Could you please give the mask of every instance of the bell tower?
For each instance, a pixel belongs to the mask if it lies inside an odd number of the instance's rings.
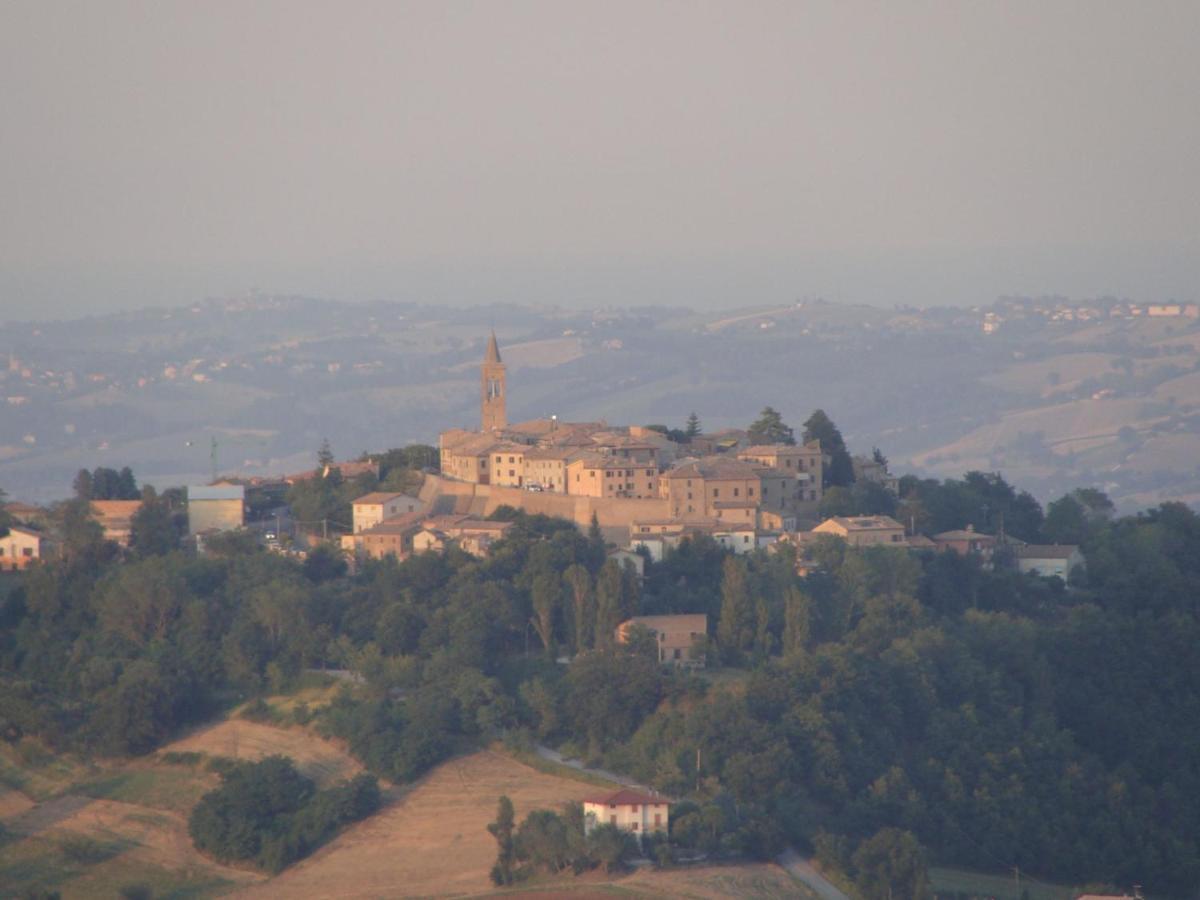
[[[481,431],[486,432],[505,428],[507,424],[506,407],[505,367],[501,359],[493,329],[488,342],[484,361],[481,367]]]

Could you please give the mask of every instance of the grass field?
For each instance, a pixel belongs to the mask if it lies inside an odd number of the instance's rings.
[[[233,718],[199,730],[163,748],[162,753],[200,753],[208,757],[218,756],[253,761],[274,755],[290,756],[299,770],[323,787],[354,776],[362,771],[362,767],[342,749],[332,742],[321,739],[308,730],[297,728],[284,728]]]
[[[930,871],[930,882],[933,889],[940,892],[957,892],[1003,900],[1023,900],[1023,892],[1027,892],[1028,900],[1071,900],[1079,893],[1071,888],[1033,880],[1027,877],[1022,878],[1019,888],[1014,875],[1003,876],[956,869],[933,867]]]

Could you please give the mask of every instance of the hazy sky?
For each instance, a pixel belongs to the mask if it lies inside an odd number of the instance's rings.
[[[878,303],[985,303],[1006,292],[1196,298],[1200,290],[1200,10],[1199,2],[861,3],[578,3],[52,2],[0,2],[0,319],[74,313],[243,292],[247,287],[343,298],[385,297],[467,303],[491,301],[747,304],[816,296]]]

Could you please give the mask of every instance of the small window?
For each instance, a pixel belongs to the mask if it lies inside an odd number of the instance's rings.
[[[734,497],[738,497],[740,495],[739,488],[734,487],[736,488],[733,488],[733,495]]]
[[[747,493],[750,497],[754,496],[754,489],[751,487],[747,489]],[[764,488],[764,496],[766,492]]]
[[[655,822],[654,822],[656,829],[662,826],[661,814],[656,813],[655,816]]]
[[[714,488],[712,494],[713,497],[715,498],[719,497],[719,490],[718,488]]]
[[[27,547],[22,549],[22,554],[24,557],[31,558],[33,555],[33,548]]]
[[[631,825],[631,830],[637,831],[639,827],[639,823],[635,821]],[[636,812],[637,807],[634,807],[634,811]]]
[[[639,810],[639,806],[637,804],[633,804],[632,807],[632,812],[636,814]]]

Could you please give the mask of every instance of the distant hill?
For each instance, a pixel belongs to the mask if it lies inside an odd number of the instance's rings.
[[[411,442],[432,442],[443,427],[476,425],[477,369],[488,329],[494,324],[509,367],[510,414],[680,425],[694,409],[707,429],[743,425],[768,403],[795,426],[820,406],[836,420],[854,452],[882,448],[898,471],[945,477],[973,468],[998,470],[1046,500],[1082,483],[1102,486],[1125,509],[1169,498],[1200,502],[1200,326],[1195,319],[1134,317],[1107,300],[1084,306],[1097,312],[1079,320],[1067,301],[1004,301],[986,309],[886,309],[819,302],[758,307],[703,314],[680,308],[573,310],[510,306],[455,309],[388,303],[346,304],[304,298],[259,296],[56,323],[9,323],[0,336],[0,485],[14,498],[43,502],[65,496],[78,468],[129,464],[143,482],[165,485],[209,479],[214,436],[221,473],[276,474],[306,467],[325,436],[341,458]],[[987,317],[998,326],[984,334]]]

